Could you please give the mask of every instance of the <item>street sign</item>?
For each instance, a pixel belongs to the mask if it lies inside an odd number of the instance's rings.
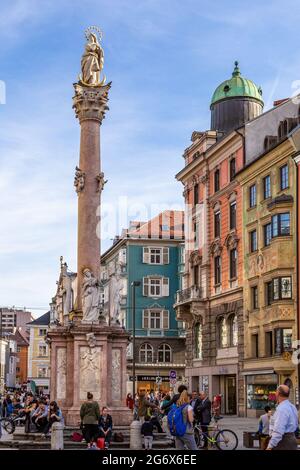
[[[157,385],[161,385],[162,383],[162,377],[158,376],[156,378],[156,383]]]
[[[170,385],[175,386],[177,381],[178,380],[170,378]]]
[[[175,379],[176,381],[177,377],[177,373],[176,370],[170,370],[169,375],[170,381],[172,380],[170,379]]]

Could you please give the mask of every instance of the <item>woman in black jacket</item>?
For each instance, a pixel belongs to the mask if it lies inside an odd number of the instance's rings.
[[[108,408],[103,406],[101,415],[99,419],[99,437],[103,437],[105,440],[105,448],[108,449],[111,440],[112,434],[112,430],[113,424],[111,415],[108,414]]]

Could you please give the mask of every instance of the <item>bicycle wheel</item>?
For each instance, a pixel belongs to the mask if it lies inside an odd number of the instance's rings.
[[[216,436],[216,440],[215,444],[219,450],[234,450],[237,448],[238,444],[238,438],[236,434],[232,431],[227,429],[223,429],[218,432]]]
[[[198,430],[200,429],[195,428],[194,433],[195,440],[196,444],[199,449],[203,449],[205,444],[204,438],[203,434]]]
[[[7,418],[3,418],[2,420],[1,418],[1,425],[4,430],[9,434],[13,434],[13,433],[15,430],[15,424],[11,419]]]

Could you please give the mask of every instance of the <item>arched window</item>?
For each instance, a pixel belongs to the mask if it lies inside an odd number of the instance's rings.
[[[145,344],[141,345],[139,353],[140,361],[142,363],[153,363],[153,347],[148,343],[143,343]]]
[[[218,321],[218,329],[219,343],[219,347],[224,348],[228,347],[228,328],[226,319],[223,317],[221,317]]]
[[[238,328],[237,315],[231,315],[228,320],[229,325],[230,329],[230,346],[237,346],[238,344]]]
[[[202,359],[202,355],[203,337],[203,329],[202,320],[197,323],[196,323],[194,331],[195,339],[195,358],[200,359]]]
[[[165,344],[160,345],[159,349],[158,350],[158,362],[161,363],[170,363],[171,361],[172,352],[171,347],[167,344],[163,343]]]

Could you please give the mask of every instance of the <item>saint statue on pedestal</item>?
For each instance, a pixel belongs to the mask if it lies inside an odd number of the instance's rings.
[[[86,268],[83,272],[84,280],[83,278],[82,293],[82,301],[83,317],[82,322],[85,323],[99,322],[100,308],[100,289],[99,282],[92,273],[90,269]]]
[[[90,86],[100,86],[104,85],[105,81],[105,76],[101,82],[100,79],[100,74],[103,68],[104,60],[104,53],[102,48],[98,41],[96,33],[97,31],[101,40],[101,32],[98,28],[94,27],[90,27],[86,32],[87,42],[84,53],[81,60],[81,72],[80,81],[83,85]]]

